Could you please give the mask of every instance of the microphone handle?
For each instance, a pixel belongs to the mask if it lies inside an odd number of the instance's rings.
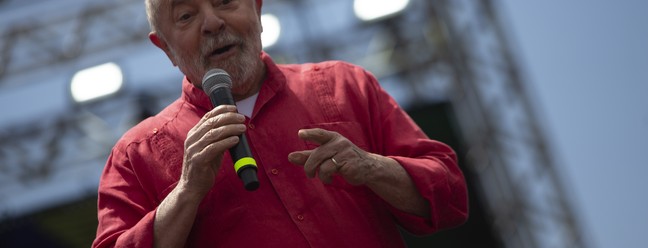
[[[229,149],[229,151],[233,161],[235,170],[237,174],[242,181],[246,190],[253,191],[259,187],[259,182],[257,176],[257,166],[256,162],[252,156],[245,133],[239,135],[239,143]],[[213,105],[213,106],[226,105],[235,105],[230,88],[226,87],[221,87],[212,91],[210,95],[210,99]]]
[[[257,176],[257,166],[256,162],[252,156],[249,147],[245,134],[241,134],[239,137],[239,143],[233,147],[229,149],[232,160],[234,164],[235,170],[239,177],[242,181],[246,190],[251,191],[256,190],[259,186],[259,182]]]

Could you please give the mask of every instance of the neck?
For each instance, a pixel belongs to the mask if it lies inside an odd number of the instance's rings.
[[[265,64],[261,68],[260,72],[255,75],[253,79],[249,82],[244,84],[240,84],[236,87],[232,89],[232,95],[235,101],[239,101],[247,98],[259,92],[264,81],[266,77],[267,70]]]

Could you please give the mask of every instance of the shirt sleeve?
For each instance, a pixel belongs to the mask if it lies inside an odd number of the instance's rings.
[[[101,178],[98,193],[98,225],[96,237],[91,247],[153,247],[153,226],[156,212],[156,208],[149,199],[141,188],[139,181],[131,166],[130,162],[124,154],[117,149],[113,149],[105,168]]]
[[[375,103],[368,106],[374,106],[374,134],[378,135],[381,145],[379,153],[394,159],[405,169],[414,183],[418,191],[429,203],[429,218],[423,218],[403,212],[390,206],[391,211],[401,226],[410,232],[419,235],[429,234],[439,230],[458,226],[466,221],[468,214],[468,204],[467,189],[464,177],[457,164],[457,158],[455,153],[449,146],[434,140],[430,140],[404,110],[400,108],[393,98],[386,93],[378,84],[376,79],[371,74],[365,73],[375,93],[374,97],[369,97],[370,101],[374,99]]]

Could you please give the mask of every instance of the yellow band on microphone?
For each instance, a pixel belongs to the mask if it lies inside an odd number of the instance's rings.
[[[251,157],[243,157],[236,161],[234,165],[235,171],[238,173],[241,168],[247,165],[252,165],[257,168],[257,164],[255,160]]]

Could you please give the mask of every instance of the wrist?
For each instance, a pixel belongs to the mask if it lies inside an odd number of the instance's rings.
[[[369,155],[370,167],[371,169],[367,175],[367,185],[371,187],[372,184],[378,184],[392,181],[397,171],[400,166],[394,159],[376,154],[370,153]]]
[[[207,193],[201,190],[197,190],[190,187],[187,183],[182,180],[180,180],[174,189],[173,188],[172,194],[174,194],[178,201],[184,202],[187,203],[193,203],[197,205],[200,203]]]

